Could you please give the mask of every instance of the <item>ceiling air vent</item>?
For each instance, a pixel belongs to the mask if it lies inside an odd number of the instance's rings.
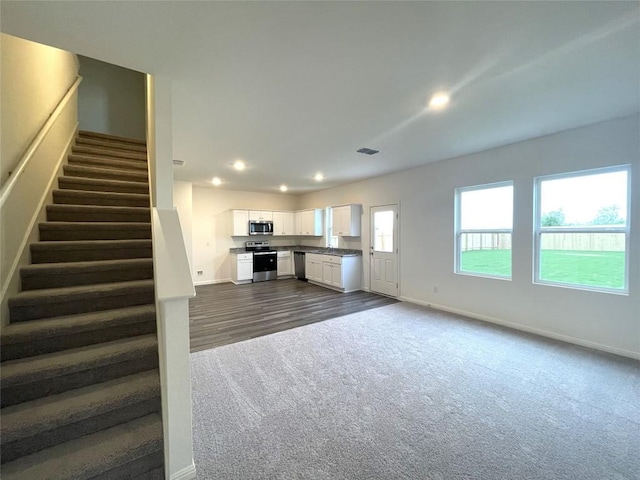
[[[357,153],[361,153],[369,155],[372,155],[378,153],[380,152],[377,150],[372,149],[364,147],[358,150],[357,149]]]
[[[185,161],[183,160],[174,159],[173,161],[173,165],[176,166],[183,166],[185,163]]]

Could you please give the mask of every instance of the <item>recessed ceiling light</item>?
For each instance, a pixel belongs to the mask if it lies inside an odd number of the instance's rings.
[[[246,167],[244,161],[240,160],[236,160],[233,164],[233,168],[239,171],[241,171],[245,169]]]
[[[429,102],[429,108],[436,109],[441,109],[445,107],[449,103],[450,99],[449,94],[442,92],[438,92],[432,96]]]
[[[286,185],[281,185],[280,187],[280,191],[282,192],[286,192],[288,189]]]
[[[214,177],[211,181],[211,182],[214,186],[218,186],[221,185],[222,182],[220,178],[218,177]]]
[[[323,174],[318,172],[318,173],[315,174],[314,179],[319,182],[323,180],[324,178]]]

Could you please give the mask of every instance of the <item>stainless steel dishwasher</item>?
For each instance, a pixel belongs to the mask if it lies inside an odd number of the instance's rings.
[[[306,281],[305,274],[305,252],[295,251],[294,254],[294,260],[295,276],[300,280]]]

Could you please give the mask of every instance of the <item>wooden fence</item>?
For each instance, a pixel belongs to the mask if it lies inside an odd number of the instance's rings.
[[[621,233],[547,233],[542,235],[541,240],[541,246],[543,250],[565,250],[588,251],[625,251],[625,235]],[[461,235],[461,250],[466,251],[471,250],[502,249],[511,250],[511,235],[498,233],[492,234],[486,234],[470,233]]]

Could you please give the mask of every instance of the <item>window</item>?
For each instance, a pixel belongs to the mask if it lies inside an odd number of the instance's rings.
[[[456,189],[456,273],[468,274],[499,278],[511,279],[512,265],[511,244],[513,216],[513,182],[504,182],[502,183]]]
[[[325,212],[325,240],[326,238],[325,246],[328,248],[338,248],[338,236],[333,236],[333,209],[330,207],[326,207]]]
[[[374,237],[373,241],[374,245],[374,251],[379,252],[393,252],[394,250],[393,239],[394,235],[394,220],[395,210],[378,211],[374,213]]]
[[[627,291],[629,224],[628,220],[629,200],[630,170],[628,166],[594,170],[537,178],[535,183],[536,205],[535,230],[535,283],[569,286],[585,289],[623,293]]]

